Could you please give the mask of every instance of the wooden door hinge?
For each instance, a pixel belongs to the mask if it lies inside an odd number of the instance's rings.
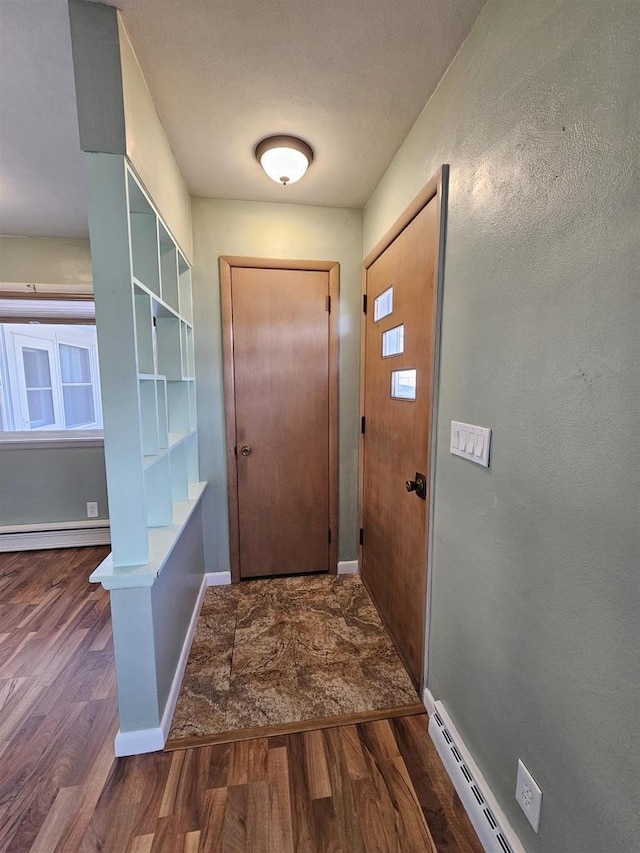
[[[359,533],[359,544],[362,546],[364,542],[364,529],[362,528],[360,528]]]
[[[366,417],[362,415],[361,420],[361,434],[363,435],[365,434],[366,426]]]
[[[328,295],[327,297],[326,310],[330,315],[331,312],[331,295]]]
[[[363,294],[363,297],[362,310],[365,315],[367,314],[367,294]]]
[[[332,533],[330,527],[328,530],[328,543],[331,544],[332,538]]]

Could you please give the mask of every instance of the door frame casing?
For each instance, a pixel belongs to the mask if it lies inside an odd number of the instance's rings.
[[[429,513],[428,518],[425,617],[423,625],[422,650],[423,654],[420,690],[424,689],[428,675],[429,638],[433,552],[433,534],[435,482],[435,470],[438,405],[442,302],[442,294],[444,275],[445,241],[448,193],[449,165],[443,164],[404,210],[365,258],[362,264],[362,299],[367,295],[367,272],[373,264],[423,209],[435,198],[437,206],[438,233],[436,239],[434,262],[434,297],[435,303],[433,333],[433,370],[430,377],[429,392],[431,403],[430,445],[428,449],[427,475],[429,486]],[[365,436],[361,432],[359,444],[358,513],[358,528],[363,529],[364,491],[364,448]],[[360,415],[364,416],[365,373],[366,363],[366,316],[363,309],[361,321]],[[363,544],[358,544],[358,566],[361,573],[363,564]]]
[[[339,531],[339,486],[338,482],[339,466],[339,424],[338,413],[339,391],[339,263],[331,261],[294,260],[288,259],[223,256],[219,257],[223,355],[223,376],[226,432],[226,448],[231,574],[232,583],[240,581],[240,541],[236,438],[235,375],[233,335],[232,286],[232,268],[276,269],[327,272],[330,298],[328,351],[329,359],[329,385],[328,389],[329,411],[328,424],[329,468],[329,527],[332,536],[329,545],[329,574],[337,574]]]

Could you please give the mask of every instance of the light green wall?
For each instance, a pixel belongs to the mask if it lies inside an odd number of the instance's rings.
[[[365,210],[365,247],[372,246],[443,161],[452,164],[444,291],[436,480],[432,604],[428,684],[436,698],[442,699],[529,852],[596,853],[637,849],[640,703],[639,552],[640,456],[634,442],[639,420],[638,250],[640,246],[640,63],[640,5],[634,0],[608,2],[490,0]],[[491,467],[486,471],[448,453],[448,437],[452,418],[494,428]],[[514,800],[517,758],[527,765],[544,791],[539,835],[533,833]]]
[[[187,258],[191,261],[192,251],[191,212],[191,199],[157,112],[141,68],[124,26],[122,18],[118,13],[118,23],[126,136],[126,153],[148,191]]]
[[[30,237],[0,236],[0,283],[34,283],[63,285],[91,285],[92,281],[89,240]]]
[[[219,289],[218,260],[220,255],[226,255],[339,261],[340,265],[340,520],[340,560],[350,560],[356,557],[357,454],[359,399],[359,352],[362,233],[362,210],[195,198],[192,204],[194,236],[194,306],[201,476],[211,482],[204,499],[205,551],[208,571],[228,570],[229,566],[229,546]]]
[[[160,210],[166,223],[189,260],[192,252],[190,196],[175,159],[120,13],[114,6],[83,0],[69,0],[69,10],[81,149],[86,152],[126,154]]]

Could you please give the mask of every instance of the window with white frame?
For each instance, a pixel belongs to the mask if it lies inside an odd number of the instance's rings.
[[[102,426],[96,330],[94,325],[47,323],[12,323],[0,323],[0,431],[11,432],[101,430]]]

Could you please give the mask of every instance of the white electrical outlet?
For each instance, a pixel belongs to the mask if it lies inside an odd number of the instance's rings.
[[[87,514],[87,518],[98,518],[98,502],[87,502],[86,507]]]
[[[534,831],[538,833],[542,796],[542,792],[522,761],[518,760],[518,765],[516,789],[516,793],[515,797],[525,814]]]

